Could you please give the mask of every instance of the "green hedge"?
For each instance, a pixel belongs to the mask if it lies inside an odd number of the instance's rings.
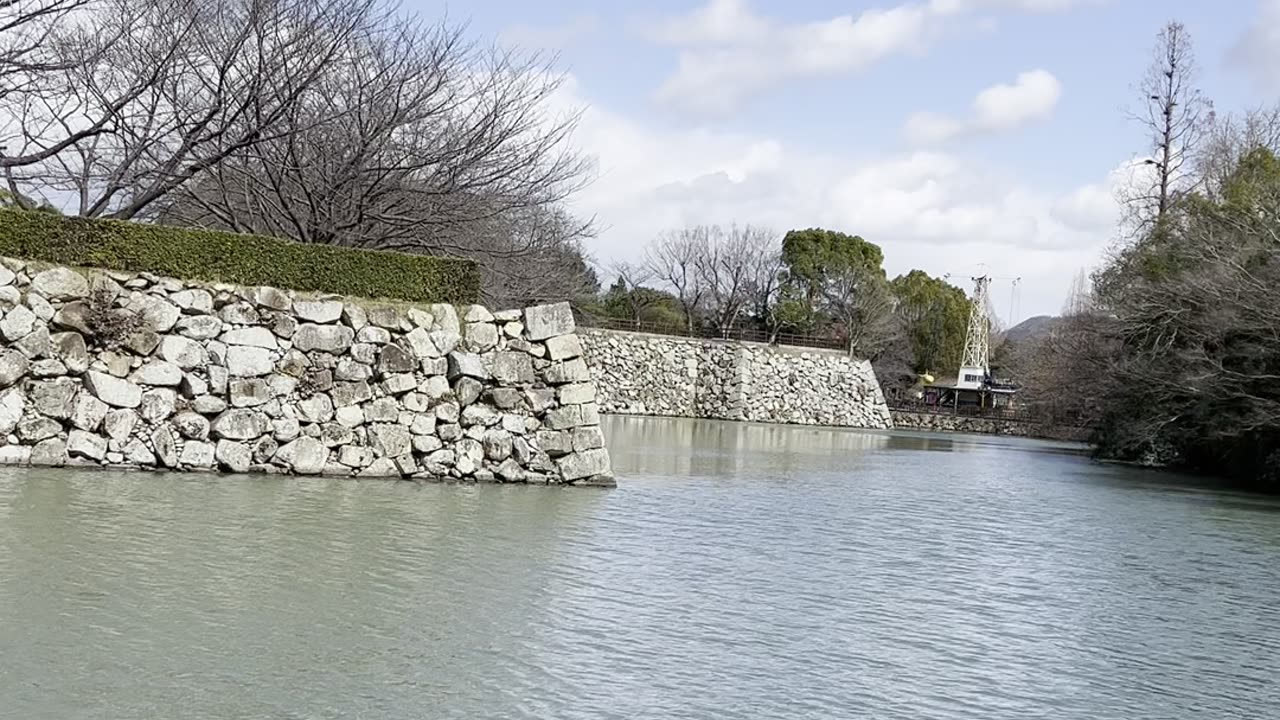
[[[0,209],[0,255],[72,266],[93,267],[129,272],[146,272],[179,278],[253,286],[264,285],[297,290],[419,302],[465,304],[476,302],[479,296],[479,272],[473,261],[300,243],[260,236],[116,221],[66,217],[48,213]]]

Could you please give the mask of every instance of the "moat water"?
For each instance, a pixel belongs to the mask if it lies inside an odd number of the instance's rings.
[[[382,481],[160,475],[0,468],[0,718],[78,718],[723,718],[1081,719],[1280,718],[1280,500],[1228,492],[1185,477],[1093,464],[1077,447],[1025,440],[858,432],[664,419],[609,418],[606,427],[621,481],[617,490],[431,485]]]

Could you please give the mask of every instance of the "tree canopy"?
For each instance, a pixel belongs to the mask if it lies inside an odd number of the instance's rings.
[[[891,288],[898,303],[898,311],[904,319],[917,373],[949,373],[957,370],[961,361],[970,310],[970,303],[963,290],[941,279],[932,277],[920,270],[912,271],[891,281]]]

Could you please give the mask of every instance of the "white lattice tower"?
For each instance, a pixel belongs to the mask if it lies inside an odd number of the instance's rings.
[[[985,375],[989,370],[989,319],[988,314],[990,277],[983,276],[974,278],[975,284],[962,364],[966,368],[980,369]]]

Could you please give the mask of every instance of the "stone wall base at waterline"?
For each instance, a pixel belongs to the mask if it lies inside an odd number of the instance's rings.
[[[855,359],[840,351],[767,345],[759,343],[695,339],[651,334],[583,328],[580,332],[588,367],[597,389],[597,403],[602,412],[636,415],[654,415],[777,423],[882,429],[892,427],[892,420],[874,370],[868,361]]]
[[[592,382],[568,304],[492,312],[481,306],[413,305],[330,296],[309,296],[274,288],[206,284],[140,274],[76,270],[0,258],[0,464],[52,466],[74,465],[360,477],[405,477],[467,481],[609,485],[612,475]]]

